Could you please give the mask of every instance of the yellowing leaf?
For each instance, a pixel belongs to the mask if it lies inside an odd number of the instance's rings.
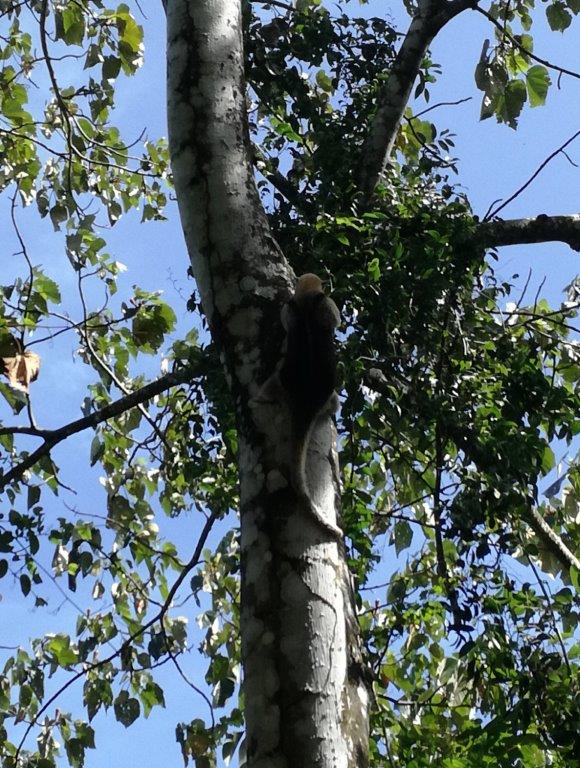
[[[38,376],[40,365],[40,357],[36,353],[26,351],[22,353],[17,352],[13,356],[1,358],[1,371],[8,379],[10,386],[17,390],[28,393],[30,382],[34,381]]]

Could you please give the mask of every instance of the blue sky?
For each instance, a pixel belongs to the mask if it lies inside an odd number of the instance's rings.
[[[440,127],[449,127],[456,135],[456,154],[459,158],[459,180],[478,214],[483,215],[493,200],[507,197],[526,180],[546,156],[574,132],[580,124],[580,81],[564,77],[561,90],[551,89],[546,107],[523,112],[517,133],[491,120],[478,122],[481,95],[475,88],[473,73],[485,37],[493,38],[493,30],[482,16],[468,11],[453,21],[432,45],[432,58],[443,66],[440,82],[431,89],[431,103],[474,97],[461,106],[443,107],[430,115]],[[97,750],[87,755],[86,768],[116,767],[143,768],[182,764],[173,729],[176,722],[208,714],[204,704],[179,678],[169,664],[160,671],[160,682],[165,684],[167,711],[155,710],[148,721],[140,720],[128,730],[115,722],[111,711],[105,725],[101,716],[96,718]],[[135,283],[148,290],[162,290],[180,318],[180,328],[186,330],[192,319],[184,307],[193,286],[186,276],[187,257],[175,206],[172,202],[167,208],[168,222],[140,225],[138,215],[129,215],[107,234],[110,252],[128,268],[121,281],[119,294]],[[145,27],[146,63],[137,77],[118,83],[118,121],[125,129],[125,137],[134,138],[145,129],[151,139],[166,134],[165,93],[165,23],[159,1],[147,6],[148,19],[139,18]],[[36,416],[41,426],[54,427],[78,417],[87,382],[92,379],[90,369],[73,356],[73,338],[68,333],[42,348],[43,368],[33,390]],[[559,244],[503,248],[498,269],[503,278],[533,270],[530,292],[545,278],[544,293],[551,302],[559,302],[562,288],[577,274],[580,255]],[[53,588],[49,589],[59,610],[32,610],[5,579],[1,585],[0,645],[15,645],[48,631],[61,631],[72,628],[78,612]],[[507,217],[576,213],[580,207],[578,172],[561,154],[546,168],[530,188],[502,212]],[[77,496],[65,493],[49,504],[48,515],[53,521],[63,512],[62,501],[84,512],[104,514],[104,494],[98,482],[98,470],[87,470],[91,433],[83,433],[55,450],[55,459],[63,469],[63,482],[76,486]],[[48,220],[39,221],[33,212],[19,211],[30,255],[61,283],[64,292],[73,289],[73,276],[63,248],[63,234],[55,235]],[[535,29],[536,53],[572,70],[578,59],[578,20],[564,36],[549,31],[545,22]],[[181,542],[181,552],[186,558],[194,546],[202,522],[191,513],[177,520],[162,521],[168,536]],[[16,244],[6,220],[7,200],[0,200],[0,217],[3,232],[0,280],[11,279]],[[403,4],[376,1],[361,10],[352,2],[352,12],[378,15],[388,11],[405,28]],[[81,685],[76,685],[60,707],[79,711]],[[196,683],[200,678],[200,668],[193,653],[182,665]],[[160,369],[160,354],[148,363],[147,371],[152,374]],[[568,150],[571,157],[580,163],[580,140]],[[0,415],[9,423],[16,422],[0,403]],[[189,604],[184,609],[194,624],[194,606]],[[75,298],[66,297],[67,306],[74,308]],[[83,605],[82,591],[76,599]]]

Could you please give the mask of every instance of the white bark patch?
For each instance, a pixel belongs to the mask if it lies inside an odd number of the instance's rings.
[[[261,455],[259,451],[251,446],[244,440],[240,445],[239,462],[241,471],[243,472],[244,480],[242,499],[242,505],[246,502],[248,498],[253,498],[259,494],[263,487],[265,478],[264,471],[261,461]]]
[[[249,260],[255,254],[256,264],[265,262],[265,236],[267,225],[257,195],[248,156],[246,137],[246,120],[240,9],[239,0],[219,0],[203,3],[192,0],[170,0],[167,9],[168,39],[168,98],[169,138],[174,179],[185,238],[206,314],[211,323],[216,308],[222,317],[240,302],[241,280],[245,276],[244,291],[249,278],[257,283],[263,282],[249,274],[249,261],[241,262],[240,254]],[[247,328],[246,336],[256,332],[254,328]]]

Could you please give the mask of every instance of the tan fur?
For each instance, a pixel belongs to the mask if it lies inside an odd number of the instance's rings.
[[[306,273],[298,278],[297,285],[296,285],[294,297],[298,299],[308,293],[323,293],[323,287],[321,279],[316,275],[312,273]]]

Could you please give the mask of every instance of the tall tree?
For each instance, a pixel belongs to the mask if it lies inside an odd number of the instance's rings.
[[[497,280],[487,251],[503,245],[559,240],[580,251],[580,216],[498,219],[506,200],[479,222],[453,181],[452,138],[409,100],[426,100],[437,71],[427,48],[457,14],[483,14],[496,38],[484,46],[475,75],[483,97],[481,115],[516,128],[522,108],[544,103],[553,73],[570,80],[580,75],[533,52],[533,3],[426,0],[408,4],[411,25],[401,35],[383,18],[351,15],[347,4],[166,0],[169,146],[147,141],[138,155],[115,127],[115,80],[139,70],[144,32],[126,5],[108,9],[98,0],[3,4],[0,141],[9,214],[26,272],[4,288],[1,393],[15,414],[26,411],[29,423],[1,427],[4,468],[1,483],[11,510],[0,532],[0,576],[16,576],[22,594],[43,607],[43,581],[67,577],[63,591],[99,601],[96,610],[82,608],[75,632],[46,635],[8,656],[0,684],[0,754],[6,766],[55,766],[59,732],[70,765],[82,765],[95,740],[90,720],[109,706],[125,726],[165,701],[154,670],[167,661],[203,696],[207,694],[184,674],[179,657],[189,648],[185,623],[172,612],[180,596],[193,594],[198,602],[211,698],[209,722],[198,716],[176,728],[183,756],[201,768],[232,757],[246,733],[238,762],[257,768],[284,766],[572,765],[578,716],[578,673],[573,664],[574,602],[579,579],[577,505],[579,468],[573,459],[540,503],[538,485],[555,467],[554,451],[578,433],[577,284],[558,308],[523,291],[510,303],[513,286]],[[264,396],[264,387],[280,365],[285,335],[280,315],[302,271],[325,277],[344,320],[339,334],[341,377],[338,437],[330,413],[316,420],[307,457],[312,509],[292,487],[292,411],[282,393]],[[105,250],[101,214],[113,225],[132,208],[141,208],[143,221],[163,218],[170,170],[196,287],[188,306],[197,317],[197,329],[168,347],[177,316],[158,294],[135,288],[132,296],[116,297],[120,265]],[[80,356],[95,372],[81,418],[52,429],[36,424],[33,389],[51,354],[31,344],[54,339],[66,330],[76,333]],[[76,509],[49,523],[44,507],[47,488],[58,494],[63,484],[53,456],[57,445],[90,428],[95,432],[89,460],[103,468],[107,513],[88,518]],[[73,317],[57,283],[29,255],[18,208],[33,204],[64,236],[82,313]],[[160,536],[156,518],[194,507],[207,515],[188,556]],[[164,348],[170,370],[148,384],[131,360]],[[564,32],[580,6],[555,0],[544,10],[551,29]],[[64,713],[59,701],[78,681],[89,721]],[[29,77],[36,73],[52,96],[27,110]],[[389,540],[401,567],[386,570],[375,541]],[[222,522],[231,509],[240,511],[240,537]],[[243,695],[237,704],[237,665],[243,664]],[[94,283],[105,285],[107,303],[98,306]],[[560,579],[555,596],[545,582],[547,572]],[[44,681],[56,673],[57,684],[48,692]],[[63,66],[72,55],[84,69]],[[55,548],[48,565],[45,539]]]

